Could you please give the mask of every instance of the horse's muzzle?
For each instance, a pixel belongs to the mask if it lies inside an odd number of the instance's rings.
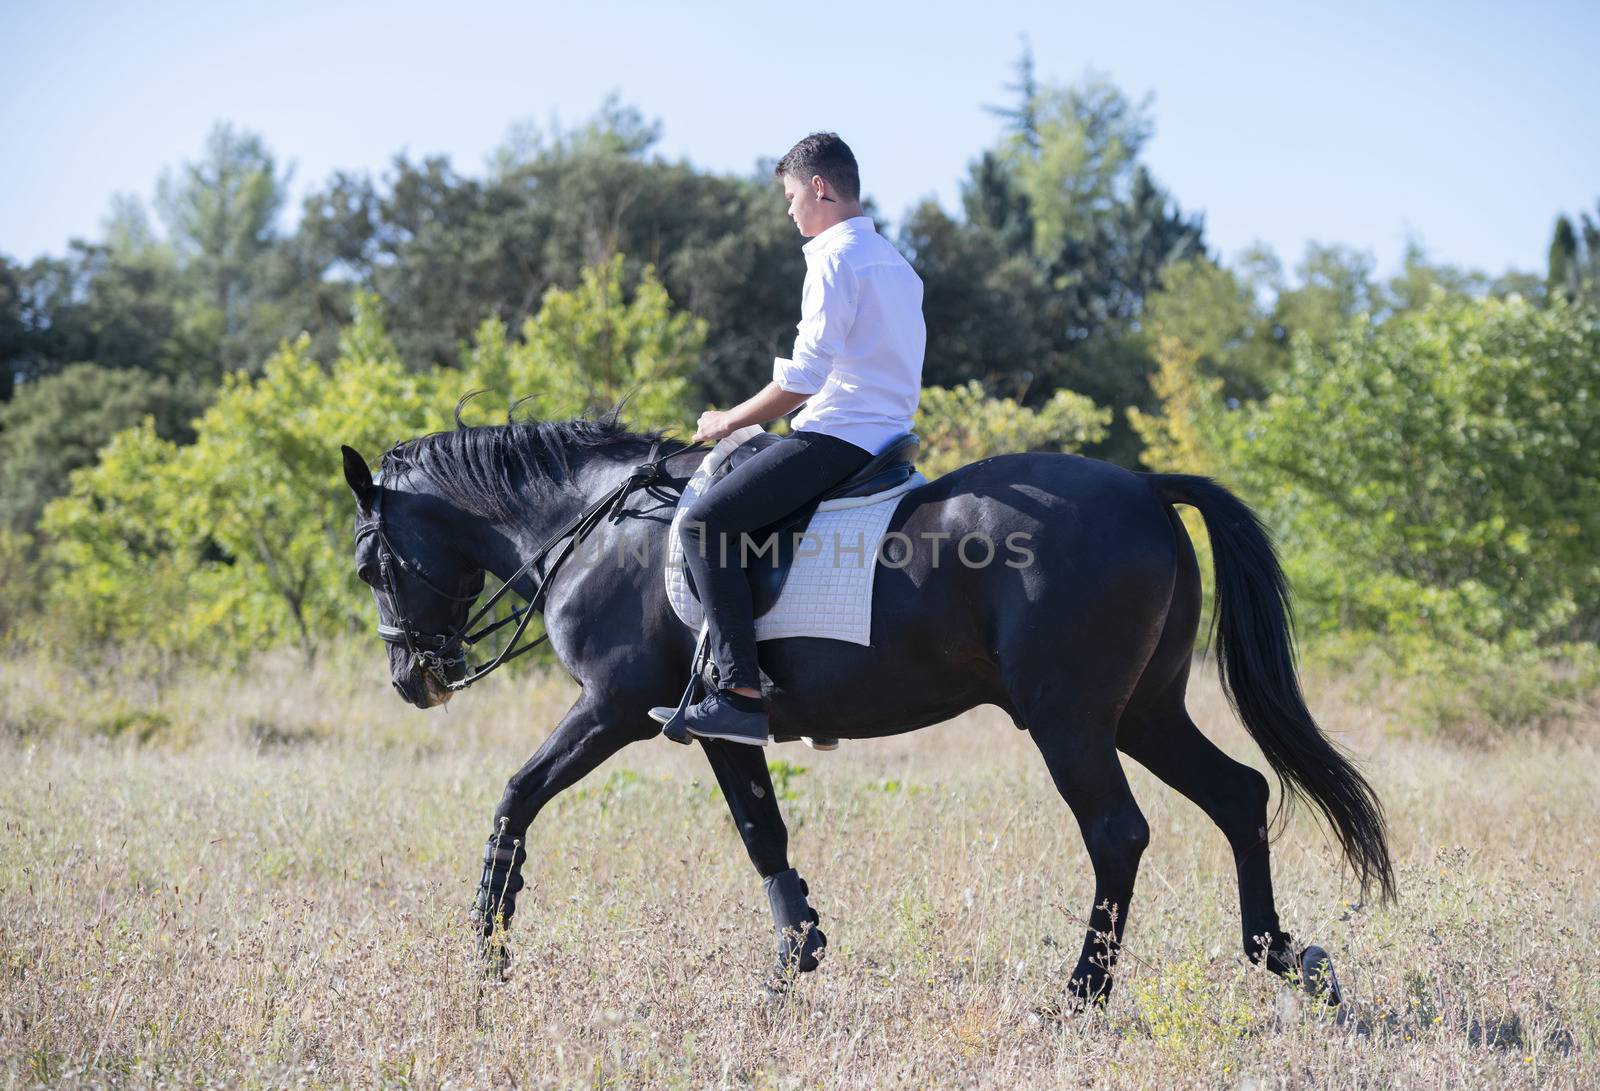
[[[449,684],[465,676],[466,664],[464,657],[443,658],[431,652],[415,652],[410,658],[404,673],[393,676],[392,685],[402,698],[417,708],[426,709],[446,704],[454,694]]]

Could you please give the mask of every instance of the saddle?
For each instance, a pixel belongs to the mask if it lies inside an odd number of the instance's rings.
[[[752,533],[754,542],[765,543],[771,535],[776,543],[775,547],[749,559],[745,569],[750,582],[754,618],[766,614],[777,601],[786,581],[800,542],[819,504],[828,500],[850,497],[865,497],[894,488],[909,480],[915,472],[914,462],[920,440],[913,432],[896,437],[879,453],[859,470],[775,522]],[[735,448],[711,476],[713,482],[725,476],[744,462],[783,438],[773,433],[761,432]],[[687,569],[685,575],[687,587],[697,601],[701,598]]]

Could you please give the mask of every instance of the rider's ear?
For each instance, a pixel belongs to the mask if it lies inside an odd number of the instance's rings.
[[[352,447],[346,445],[341,447],[345,478],[359,505],[364,509],[369,508],[376,490],[366,460]]]

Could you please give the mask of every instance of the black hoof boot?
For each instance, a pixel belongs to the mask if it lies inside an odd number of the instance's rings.
[[[1302,948],[1297,955],[1286,937],[1277,937],[1273,946],[1252,956],[1257,962],[1263,962],[1271,972],[1305,992],[1309,997],[1319,1000],[1329,1007],[1338,1007],[1342,1002],[1342,992],[1329,955],[1323,948],[1313,945]]]
[[[503,980],[509,967],[510,955],[506,940],[508,927],[515,912],[516,897],[524,885],[520,872],[526,853],[519,839],[509,839],[501,832],[489,838],[486,846],[483,867],[472,913],[473,927],[477,937],[479,954],[486,976]]]
[[[1301,952],[1299,960],[1299,979],[1302,990],[1314,998],[1319,999],[1329,1007],[1336,1007],[1342,1003],[1342,994],[1330,956],[1320,946],[1310,945]]]
[[[763,884],[769,899],[776,936],[776,962],[771,980],[764,991],[771,997],[783,993],[796,974],[815,970],[826,948],[826,936],[818,926],[818,914],[808,903],[808,887],[793,868],[767,878]]]

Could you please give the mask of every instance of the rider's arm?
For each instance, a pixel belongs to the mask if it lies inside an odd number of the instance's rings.
[[[779,358],[774,360],[773,381],[785,391],[807,395],[821,391],[855,319],[859,301],[859,287],[853,270],[838,254],[831,254],[809,265],[803,288],[802,313],[791,359]]]
[[[791,412],[824,387],[836,355],[842,351],[846,337],[855,319],[860,294],[853,270],[836,255],[831,255],[808,267],[803,290],[801,321],[798,325],[792,359],[779,357],[774,360],[773,380],[756,395],[727,411],[709,411],[702,416],[694,439],[713,441],[745,425],[764,424]]]
[[[784,389],[776,382],[770,382],[755,395],[727,411],[725,421],[731,431],[752,424],[763,424],[789,414],[808,399],[809,394],[792,392]]]

